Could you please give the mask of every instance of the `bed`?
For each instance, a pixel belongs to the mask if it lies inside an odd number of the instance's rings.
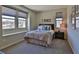
[[[24,39],[29,43],[37,44],[42,46],[49,47],[51,46],[51,43],[53,38],[54,30],[53,32],[54,28],[54,25],[50,24],[39,24],[38,29],[33,31],[30,31],[25,34]]]

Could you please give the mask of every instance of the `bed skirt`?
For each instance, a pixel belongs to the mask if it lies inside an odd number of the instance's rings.
[[[23,38],[28,42],[26,43],[30,43],[42,46],[47,47],[51,47],[51,45],[47,44],[47,41],[37,39],[33,38],[25,37]]]

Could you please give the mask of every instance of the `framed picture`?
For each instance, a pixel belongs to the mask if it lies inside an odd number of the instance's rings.
[[[43,22],[51,22],[51,19],[43,19]]]

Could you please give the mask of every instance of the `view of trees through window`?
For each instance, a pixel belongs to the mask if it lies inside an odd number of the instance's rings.
[[[26,20],[27,16],[28,16],[26,12],[21,11],[14,9],[6,7],[3,6],[2,9],[2,29],[15,29],[15,27],[18,28],[26,28]]]
[[[60,28],[60,24],[61,24],[63,19],[61,18],[56,18],[56,27],[59,28]]]
[[[25,28],[26,26],[26,19],[24,18],[18,18],[18,28]]]
[[[2,29],[11,29],[15,28],[15,17],[11,16],[2,15]]]

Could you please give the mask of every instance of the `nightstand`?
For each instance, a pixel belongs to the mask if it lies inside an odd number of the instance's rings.
[[[54,38],[59,39],[64,39],[64,32],[62,32],[58,31],[54,33]]]

